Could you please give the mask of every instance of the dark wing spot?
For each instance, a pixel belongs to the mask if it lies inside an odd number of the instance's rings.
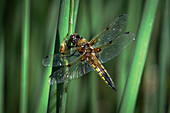
[[[121,17],[125,14],[120,14],[119,17]]]
[[[126,32],[123,34],[129,34],[131,32]]]
[[[99,49],[96,51],[100,52],[101,50],[101,48],[97,48]]]
[[[107,30],[111,29],[110,28],[109,25],[106,29]]]
[[[111,41],[113,40],[109,41],[109,44],[112,44],[113,41]]]
[[[62,52],[60,54],[64,55],[66,54]]]
[[[71,67],[71,64],[66,65],[69,67]]]
[[[44,58],[49,58],[49,56],[45,56]]]

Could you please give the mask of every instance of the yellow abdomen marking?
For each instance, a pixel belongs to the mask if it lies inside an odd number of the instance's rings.
[[[96,71],[99,72],[99,70],[100,69],[96,68]]]
[[[92,65],[94,69],[96,67],[93,63]]]
[[[103,80],[105,80],[104,76],[103,78],[102,76]]]
[[[102,78],[102,74],[100,73],[99,74]]]
[[[108,84],[108,82],[106,80],[105,82]]]

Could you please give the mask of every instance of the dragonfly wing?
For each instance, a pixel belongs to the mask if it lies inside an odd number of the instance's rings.
[[[64,74],[68,72],[65,71],[65,67],[64,67],[60,69],[51,74],[49,78],[49,84],[52,85],[56,84],[57,83],[63,83],[64,82],[66,78],[66,74]]]
[[[105,43],[112,40],[116,37],[118,36],[118,35],[122,30],[126,24],[128,19],[128,16],[125,14],[123,14],[121,15],[114,20],[110,25],[97,35],[95,37],[94,36],[90,42],[91,45],[94,45],[94,47],[97,47],[104,44]]]
[[[65,55],[60,54],[60,53],[52,55],[47,56],[42,60],[42,64],[45,66],[51,66],[55,67],[60,66],[65,66],[67,61],[68,63],[69,64],[77,60],[78,58],[79,60],[78,54],[79,56],[81,55],[77,52],[74,53],[76,54],[72,55],[73,51],[75,51],[75,50],[70,51],[69,49],[68,51],[66,51]]]
[[[80,62],[75,65],[72,66],[69,71],[70,75],[69,76],[69,80],[70,80],[81,77],[82,76],[86,74],[92,70],[93,69],[91,65],[86,61],[82,61],[84,62]]]
[[[52,85],[56,83],[62,83],[66,80],[70,80],[78,78],[84,75],[92,70],[92,68],[90,64],[88,62],[84,61],[82,61],[84,62],[80,61],[74,64],[70,67],[69,66],[67,71],[66,67],[64,67],[54,72],[50,77],[50,85]]]
[[[44,66],[55,66],[53,67],[58,66],[62,66],[66,65],[65,60],[64,62],[65,57],[63,55],[62,57],[60,53],[58,54],[50,55],[43,58],[42,63]]]
[[[129,45],[132,41],[133,40],[135,40],[135,34],[133,33],[127,32],[117,37],[113,40],[109,42],[104,44],[105,45],[103,45],[98,48],[101,48],[101,53],[99,53],[99,61],[102,63],[104,63],[110,60],[119,54],[123,49],[124,48]]]

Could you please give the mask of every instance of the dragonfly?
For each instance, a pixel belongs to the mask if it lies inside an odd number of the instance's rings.
[[[112,59],[116,56],[135,39],[135,34],[130,32],[126,32],[120,35],[119,35],[121,31],[122,31],[126,24],[128,19],[128,15],[124,14],[122,14],[116,18],[113,22],[102,31],[91,39],[90,43],[84,38],[79,35],[80,34],[74,33],[69,36],[68,35],[66,40],[70,40],[72,44],[73,45],[69,47],[66,43],[62,43],[60,49],[60,53],[52,55],[47,56],[43,59],[42,64],[45,66],[62,67],[50,75],[50,83],[51,85],[65,82],[66,80],[70,80],[81,77],[82,76],[86,74],[92,70],[95,70],[104,82],[114,90],[117,91],[116,87],[109,74],[102,64]],[[64,49],[67,47],[71,49],[68,50]],[[52,63],[50,62],[53,61]]]

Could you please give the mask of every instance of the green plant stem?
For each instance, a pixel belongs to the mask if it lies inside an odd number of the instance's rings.
[[[64,38],[68,32],[68,26],[69,22],[68,24],[69,14],[69,0],[63,0],[60,2],[59,17],[58,26],[56,34],[56,38],[55,43],[53,47],[53,51],[55,51],[52,53],[56,54],[58,51],[60,47],[61,43],[64,39]],[[50,85],[49,95],[48,104],[47,112],[50,113],[56,113],[61,112],[62,105],[61,104],[61,98],[59,97],[63,97],[61,92],[63,91],[63,84],[53,84],[55,85]],[[56,71],[54,67],[52,69],[52,73]],[[59,87],[60,86],[62,87]]]
[[[28,73],[28,62],[29,46],[29,0],[24,0],[23,4],[22,23],[23,23],[22,30],[23,28],[22,35],[22,48],[21,52],[22,56],[21,67],[21,83],[20,87],[21,85],[20,94],[20,113],[26,113],[27,111],[27,99],[28,89],[27,91],[28,87],[27,82],[28,81],[27,77]]]
[[[169,61],[168,57],[169,51],[169,43],[170,45],[169,40],[170,42],[169,37],[170,37],[169,30],[170,30],[169,25],[169,18],[170,20],[169,15],[170,17],[169,12],[169,0],[165,0],[164,3],[163,18],[163,22],[162,27],[161,31],[162,30],[160,43],[159,60],[160,69],[159,72],[159,81],[160,79],[159,86],[159,113],[165,113],[166,96],[167,88],[167,70],[168,72],[167,64]]]
[[[0,32],[0,38],[1,36],[0,41],[0,113],[3,113],[4,109],[4,58],[5,60],[4,53],[4,37],[2,31],[1,31]],[[1,29],[0,27],[0,31]]]
[[[60,5],[59,18],[57,31],[55,45],[53,46],[54,48],[54,53],[55,55],[58,51],[60,47],[58,47],[62,44],[61,43],[64,39],[64,38],[68,32],[68,28],[69,22],[68,24],[69,16],[69,6],[70,1],[68,0],[62,0],[60,3]],[[63,84],[53,84],[55,85],[51,85],[50,88],[49,94],[48,107],[47,112],[50,113],[54,113],[58,112],[56,113],[62,112],[62,101],[64,97],[63,96],[62,90],[63,92]],[[55,68],[53,67],[52,69],[52,73],[55,72]]]
[[[73,82],[69,83],[68,92],[69,94],[67,100],[68,101],[67,104],[66,112],[75,113],[77,110],[77,106],[78,98],[77,98],[79,94],[78,90],[80,86],[80,80],[76,80]],[[74,3],[74,10],[73,19],[74,17],[73,22],[73,27],[72,29],[74,34],[75,31],[77,16],[79,4],[79,0],[75,0]]]
[[[5,42],[4,37],[3,26],[2,28],[3,24],[3,5],[4,3],[3,2],[5,1],[1,0],[0,3],[0,113],[3,113],[4,111],[4,70],[5,64],[4,66],[5,56],[5,44],[4,46]]]
[[[69,21],[68,32],[68,36],[70,36],[73,32],[73,25],[74,17],[73,19],[74,13],[74,0],[70,0],[70,4],[69,15]],[[64,113],[65,113],[66,109],[67,98],[67,94],[68,82],[69,84],[68,80],[64,82],[63,92],[62,96],[62,100],[61,103],[62,101],[61,105],[62,103],[61,107],[61,111],[59,112]],[[66,68],[66,71],[70,69]]]
[[[158,0],[147,0],[145,4],[145,8],[140,26],[140,29],[139,29],[137,42],[133,59],[129,73],[129,75],[126,84],[125,89],[121,103],[119,111],[119,113],[133,113],[134,111],[136,100],[138,92],[141,79],[144,66],[146,58],[149,45],[150,38],[152,30],[155,14],[157,7]]]
[[[74,17],[73,19],[74,13],[74,0],[70,0],[70,5],[69,18],[69,25],[68,29],[69,27],[68,31],[69,37],[73,32],[73,25]]]
[[[45,40],[46,44],[45,45],[49,50],[48,46],[51,45],[51,47],[50,54],[54,54],[54,48],[56,36],[57,26],[58,22],[58,18],[59,10],[60,0],[52,0],[49,8],[49,12],[50,12],[48,16],[46,17],[48,17],[46,25],[48,26],[46,26],[47,30],[46,33],[46,37],[48,37],[46,41]],[[41,99],[39,102],[39,104],[37,108],[36,113],[44,113],[42,112],[47,111],[48,97],[49,86],[48,82],[49,76],[51,73],[52,67],[48,67],[48,68],[44,75],[45,79],[43,84],[41,85],[43,85]],[[55,96],[51,96],[55,98],[51,98],[52,103],[51,101],[50,103],[52,104],[49,104],[49,108],[51,108],[56,105],[56,98]],[[56,112],[56,107],[52,110],[55,112]],[[57,93],[50,93],[54,95]],[[53,43],[51,43],[51,39],[50,41],[51,38]],[[56,91],[56,87],[55,86],[55,91],[54,92]]]
[[[131,52],[132,54],[132,46],[134,45],[131,45],[125,49],[122,53],[120,57],[119,64],[118,68],[119,70],[117,71],[119,71],[119,75],[117,76],[119,83],[118,81],[119,86],[118,84],[119,88],[118,86],[119,93],[117,102],[119,106],[123,93],[125,84],[127,77],[129,66],[130,61],[130,57],[132,57]],[[137,30],[136,28],[138,28],[139,24],[141,8],[142,4],[140,0],[130,0],[128,5],[128,12],[127,10],[128,17],[128,21],[126,26],[126,30],[124,31],[128,31],[132,32],[136,34]],[[122,68],[120,69],[119,69],[120,67]]]
[[[157,23],[154,26],[152,33],[152,37],[150,42],[151,42],[149,47],[148,54],[146,61],[145,68],[143,72],[142,83],[142,99],[138,101],[142,102],[143,107],[143,113],[156,113],[158,110],[158,92],[157,94],[158,89],[156,83],[157,83],[158,73],[159,72],[157,68],[156,62],[157,58],[157,54],[156,56],[158,50],[157,49],[157,44],[160,32],[160,21],[158,21],[162,18],[161,16],[157,16],[157,18],[155,18],[155,22],[153,23]],[[157,13],[157,15],[161,15],[161,8],[158,8]],[[159,5],[156,7],[160,7],[160,3]],[[141,106],[138,106],[139,110],[140,109],[139,107]]]
[[[168,113],[170,113],[170,104],[169,104],[168,109]],[[169,103],[170,103],[170,97],[169,99]]]
[[[62,2],[61,0],[60,7],[60,12],[59,19],[58,32],[59,30],[58,34],[60,38],[58,42],[55,46],[56,47],[57,47],[56,45],[61,45],[61,41],[62,42],[67,33],[68,33],[68,35],[72,34],[73,32],[73,25],[74,19],[73,21],[74,9],[74,2],[73,0],[69,1],[71,0],[63,0]],[[56,105],[57,107],[57,112],[65,113],[67,101],[67,93],[68,81],[66,81],[62,84],[57,85],[57,101]],[[53,109],[48,109],[47,112],[52,112],[54,107],[51,108]],[[56,52],[56,51],[60,48],[55,48],[55,54]],[[48,105],[48,107],[51,102],[50,101],[51,99],[49,99],[49,103]],[[52,95],[54,97],[56,97],[56,95]],[[68,69],[69,68],[66,68],[66,72]],[[50,94],[50,98],[51,98],[51,92]],[[58,44],[59,42],[60,44]]]
[[[76,24],[78,12],[79,6],[79,0],[73,0],[75,1],[74,4],[74,14],[73,18],[74,16],[73,23],[73,34],[75,32]]]

